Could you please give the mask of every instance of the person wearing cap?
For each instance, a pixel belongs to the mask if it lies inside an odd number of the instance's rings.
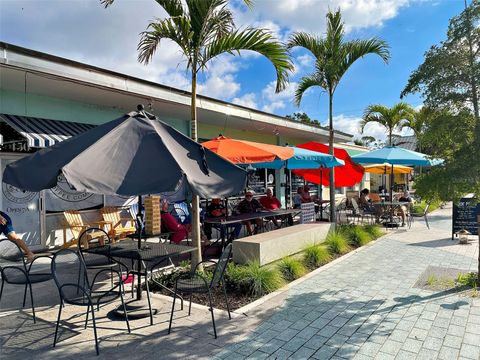
[[[27,263],[32,262],[35,257],[33,253],[28,247],[24,241],[17,235],[13,227],[12,219],[5,213],[0,210],[0,233],[4,234],[9,240],[15,243],[24,251],[27,258]]]
[[[243,214],[247,214],[254,213],[258,210],[263,208],[260,202],[253,198],[253,193],[250,191],[246,191],[244,200],[243,200],[237,205],[237,209],[238,213]],[[249,235],[256,233],[256,229],[255,232],[252,227],[252,224],[250,220],[243,222],[247,229]],[[255,222],[258,228],[261,224],[261,219],[256,219]]]

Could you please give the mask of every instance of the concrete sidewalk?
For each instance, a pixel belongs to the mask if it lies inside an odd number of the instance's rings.
[[[224,358],[228,359],[251,358],[378,359],[480,359],[480,300],[442,291],[429,291],[413,286],[430,266],[476,271],[479,241],[463,246],[450,239],[451,206],[437,211],[430,216],[431,230],[427,229],[422,220],[417,220],[410,230],[391,231],[373,244],[358,250],[318,270],[304,281],[296,283],[229,321],[223,312],[217,311],[219,338],[214,340],[209,312],[202,307],[192,309],[192,316],[188,317],[186,311],[176,311],[172,335],[166,335],[171,302],[158,296],[154,302],[160,310],[154,321],[155,326],[148,326],[148,320],[131,321],[132,334],[127,334],[124,322],[110,320],[107,315],[112,306],[101,309],[99,316],[100,358],[117,359]],[[83,329],[84,315],[74,316],[81,310],[72,306],[66,306],[61,339],[56,349],[51,347],[58,308],[54,303],[39,308],[37,324],[33,324],[29,311],[13,311],[10,305],[7,313],[0,314],[0,359],[41,358],[95,358],[92,328]]]

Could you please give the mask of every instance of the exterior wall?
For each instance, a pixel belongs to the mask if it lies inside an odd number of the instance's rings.
[[[0,113],[43,118],[55,120],[70,121],[98,125],[105,123],[119,117],[134,109],[116,109],[109,107],[83,103],[79,101],[74,101],[28,93],[19,92],[4,90],[0,88]],[[188,120],[182,121],[174,120],[166,118],[160,118],[165,122],[174,127],[183,133],[188,134],[189,128]]]

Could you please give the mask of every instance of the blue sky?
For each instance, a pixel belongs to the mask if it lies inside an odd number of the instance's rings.
[[[409,75],[423,60],[423,55],[428,48],[444,39],[449,19],[463,9],[463,0],[257,0],[252,11],[233,1],[232,6],[238,26],[253,26],[270,28],[281,40],[286,40],[291,32],[300,30],[323,35],[326,9],[342,8],[348,38],[367,38],[375,36],[386,40],[391,47],[391,61],[387,66],[377,57],[372,55],[355,63],[343,79],[336,93],[334,103],[335,127],[358,136],[358,122],[366,106],[375,102],[390,106],[399,101],[399,94],[407,82]],[[163,43],[151,64],[147,66],[136,62],[136,48],[139,34],[153,17],[163,17],[164,13],[153,0],[118,0],[109,9],[104,9],[97,0],[28,0],[0,0],[0,40],[180,88],[189,89],[189,77],[184,69],[185,65],[175,44]],[[274,69],[264,58],[250,54],[244,54],[240,57],[224,56],[214,62],[200,79],[199,93],[281,115],[303,110],[312,118],[325,122],[328,114],[328,97],[317,88],[306,94],[299,109],[292,103],[292,93],[299,78],[313,70],[313,58],[301,48],[291,52],[297,69],[291,77],[291,84],[285,92],[275,95]],[[385,131],[372,124],[365,129],[366,134],[382,138]],[[417,94],[404,99],[415,107],[421,105],[422,100]]]

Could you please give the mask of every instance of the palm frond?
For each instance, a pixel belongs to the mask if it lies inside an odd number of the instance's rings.
[[[322,57],[325,49],[324,45],[324,41],[320,38],[316,36],[303,32],[294,32],[290,37],[290,38],[286,45],[288,49],[295,47],[302,47],[310,51],[314,56],[316,58]]]
[[[344,74],[354,62],[363,57],[370,54],[375,54],[381,57],[384,62],[388,63],[390,56],[389,48],[388,44],[384,41],[380,39],[376,38],[372,38],[367,40],[355,40],[344,43],[342,47],[342,51],[343,55],[339,67],[340,70],[339,73]]]
[[[242,50],[248,50],[256,52],[266,57],[272,63],[275,68],[277,77],[277,82],[276,91],[278,92],[284,89],[288,82],[288,72],[294,69],[290,59],[288,52],[284,45],[277,41],[270,32],[262,29],[258,29],[246,28],[248,29],[235,31],[225,36],[216,38],[209,44],[205,47],[204,64],[210,60],[223,53],[229,53],[238,52]]]
[[[100,3],[106,8],[111,5],[113,4],[114,0],[100,0]]]
[[[388,123],[386,120],[386,118],[379,114],[375,114],[373,113],[366,116],[364,116],[360,122],[360,127],[361,133],[363,133],[365,126],[370,123],[377,123],[387,128],[388,129],[389,128]]]
[[[184,16],[185,14],[182,4],[181,0],[155,0],[167,13],[170,17]],[[105,0],[108,1],[114,1],[112,0]]]
[[[311,75],[302,77],[299,82],[295,90],[294,99],[295,104],[298,106],[300,105],[302,98],[305,92],[310,88],[315,86],[324,87],[320,84],[322,84],[322,79],[318,78],[315,73]]]
[[[191,66],[191,57],[189,45],[191,36],[190,27],[188,18],[184,16],[180,16],[175,19],[175,22],[171,17],[157,22],[153,22],[148,25],[148,30],[141,33],[141,37],[137,49],[139,52],[138,57],[138,61],[147,65],[150,62],[162,39],[169,39],[176,43],[181,49],[183,53],[188,59],[188,66]]]
[[[340,9],[338,9],[334,12],[329,11],[326,16],[327,20],[326,42],[331,50],[339,50],[343,42],[344,34],[344,23],[343,25]]]

